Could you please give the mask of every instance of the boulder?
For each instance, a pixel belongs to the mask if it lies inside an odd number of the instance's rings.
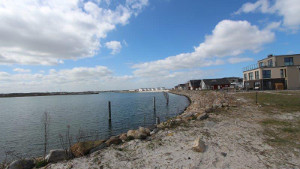
[[[138,131],[148,136],[150,135],[150,130],[147,128],[141,127],[140,126],[138,130],[140,130]]]
[[[96,141],[92,141],[80,142],[75,144],[71,146],[71,150],[72,154],[76,157],[80,157],[85,155],[89,153],[90,151],[91,150],[96,147],[102,144],[103,142],[104,144],[104,140],[100,140]]]
[[[224,107],[228,107],[228,102],[227,104],[226,102],[221,105]]]
[[[124,133],[120,135],[120,139],[123,141],[126,141],[127,139],[127,133]]]
[[[206,113],[201,113],[203,114],[199,114],[197,117],[197,120],[204,120],[208,118],[210,116]]]
[[[138,130],[136,130],[134,138],[137,139],[146,139],[147,138],[147,134],[145,132]]]
[[[193,145],[192,150],[194,150],[196,152],[205,152],[206,148],[205,143],[198,137],[194,142],[194,147]]]
[[[34,160],[32,159],[22,159],[20,160],[16,160],[11,163],[7,168],[8,169],[32,169],[35,165]]]
[[[131,140],[135,138],[135,135],[136,131],[134,130],[128,130],[127,135],[127,140]]]
[[[150,135],[152,135],[158,132],[158,129],[157,128],[153,129],[150,133]]]
[[[89,153],[90,154],[97,151],[101,150],[107,147],[106,143],[103,143],[98,146],[90,150]]]
[[[50,150],[50,153],[46,156],[45,161],[46,159],[47,163],[55,163],[61,161],[66,160],[68,159],[68,155],[66,151],[62,149],[57,149],[53,150]]]
[[[113,136],[105,142],[107,146],[109,146],[113,144],[117,145],[121,143],[122,143],[122,141],[119,137],[115,136]]]

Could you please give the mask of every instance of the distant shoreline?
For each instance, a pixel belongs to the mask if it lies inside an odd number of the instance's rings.
[[[47,96],[64,95],[81,95],[94,94],[98,94],[101,92],[95,91],[88,91],[84,92],[42,92],[26,93],[14,93],[0,94],[0,98],[13,97],[26,97],[43,96]]]

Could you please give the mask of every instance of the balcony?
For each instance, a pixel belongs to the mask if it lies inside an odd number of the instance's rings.
[[[246,67],[243,68],[243,71],[248,71],[253,70],[258,68],[258,64],[253,64],[251,65],[250,65]]]

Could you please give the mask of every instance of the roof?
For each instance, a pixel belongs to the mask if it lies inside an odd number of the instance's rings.
[[[300,54],[291,54],[287,55],[272,55],[271,57],[267,56],[266,58],[259,60],[258,61],[258,62],[268,59],[272,57],[276,57],[289,56],[295,56],[299,55],[300,57]]]
[[[223,78],[219,79],[203,79],[204,83],[207,85],[221,85],[230,84],[230,82],[226,79]]]
[[[201,80],[191,80],[189,81],[192,87],[195,88],[199,88],[201,83]]]

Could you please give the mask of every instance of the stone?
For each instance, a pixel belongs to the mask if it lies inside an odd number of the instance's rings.
[[[113,136],[105,142],[107,146],[109,146],[113,144],[117,145],[121,143],[122,143],[122,141],[119,137],[115,136]]]
[[[103,149],[107,147],[106,143],[103,143],[98,146],[94,148],[89,151],[90,154]]]
[[[123,141],[126,141],[127,139],[127,133],[124,133],[120,135],[120,139]]]
[[[141,130],[136,130],[134,138],[137,139],[146,139],[147,138],[147,134],[144,132],[139,131]]]
[[[213,111],[212,107],[209,107],[209,106],[205,108],[205,112],[208,113],[212,112]]]
[[[53,150],[50,150],[50,153],[46,156],[45,161],[46,159],[47,163],[55,163],[60,161],[67,160],[68,158],[68,154],[65,150],[61,149],[57,149]]]
[[[210,116],[206,113],[202,113],[204,114],[201,114],[197,116],[197,120],[204,120],[208,118]]]
[[[19,160],[16,160],[11,163],[7,168],[8,169],[31,169],[36,166],[35,165],[35,164],[33,159],[23,159]]]
[[[228,107],[228,102],[227,104],[226,102],[221,105],[224,107]]]
[[[145,127],[145,131],[148,137],[149,135],[150,137],[150,131],[151,133],[150,129],[146,128]]]
[[[97,141],[92,141],[80,142],[75,144],[71,146],[71,150],[72,154],[76,157],[80,157],[85,155],[89,153],[90,151],[91,150],[96,147],[105,142],[103,141],[105,140],[99,140]]]
[[[158,129],[157,128],[153,129],[150,133],[150,135],[152,135],[158,132]]]
[[[193,145],[192,150],[194,150],[196,152],[203,152],[201,153],[205,152],[206,148],[205,143],[198,137],[194,142],[194,147]]]
[[[136,131],[134,130],[128,130],[127,135],[127,139],[130,140],[134,139],[136,134],[135,135]]]
[[[227,153],[223,152],[221,152],[221,156],[222,154],[225,158],[227,155]]]

